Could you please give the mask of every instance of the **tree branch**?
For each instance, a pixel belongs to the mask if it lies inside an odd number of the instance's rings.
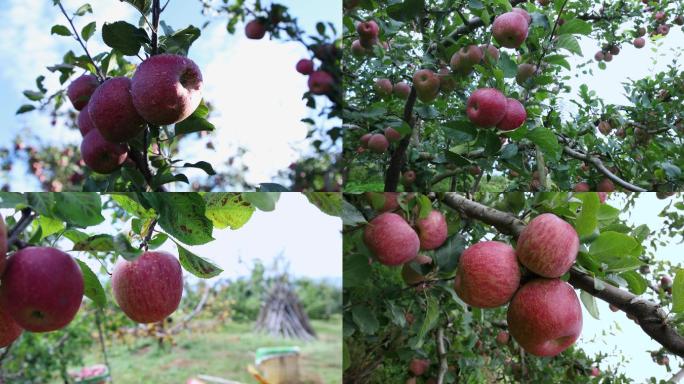
[[[573,267],[570,271],[570,277],[569,281],[575,288],[583,290],[590,294],[615,306],[621,310],[637,319],[636,321],[643,331],[673,354],[684,357],[684,338],[669,324],[667,315],[658,304],[613,286],[594,278],[583,272]],[[443,200],[445,204],[467,216],[493,226],[500,232],[517,238],[525,227],[525,223],[509,213],[503,212],[468,199],[456,193],[446,193]],[[598,285],[603,289],[596,289]]]
[[[403,166],[406,160],[405,154],[410,142],[411,136],[410,134],[403,137],[398,146],[392,154],[389,166],[386,172],[385,182],[385,186],[384,190],[387,192],[395,192],[398,186],[400,173]],[[412,131],[415,124],[412,117],[417,97],[415,86],[412,86],[410,94],[404,108],[403,120],[407,123]]]
[[[93,65],[96,69],[96,75],[101,84],[104,81],[106,77],[102,72],[99,66],[95,62],[88,50],[86,46],[80,37],[78,32],[75,27],[72,19],[67,14],[65,9],[60,0],[57,4],[61,10],[63,14],[68,21],[73,31],[75,39],[77,40],[85,52],[87,56]]]
[[[622,179],[607,168],[605,166],[600,158],[579,152],[566,145],[563,149],[564,153],[574,158],[591,164],[600,172],[613,181],[629,191],[638,192],[647,192],[647,190],[645,189],[630,183]]]
[[[21,217],[14,227],[10,229],[8,233],[8,237],[7,244],[9,249],[13,245],[17,245],[20,243],[24,243],[19,240],[19,237],[24,230],[31,224],[35,217],[31,208],[25,208],[21,210]]]

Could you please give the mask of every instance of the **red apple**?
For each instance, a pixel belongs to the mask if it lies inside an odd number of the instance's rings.
[[[93,125],[88,109],[87,104],[85,108],[80,112],[77,119],[77,124],[82,135],[84,138],[86,134],[95,128],[94,123]]]
[[[467,101],[466,111],[469,119],[476,125],[482,127],[489,127],[496,126],[504,117],[506,113],[508,100],[499,90],[491,88],[481,88],[473,92]]]
[[[591,367],[590,374],[590,376],[594,377],[598,377],[600,375],[600,371],[598,367]]]
[[[308,59],[302,59],[296,63],[296,71],[304,75],[309,75],[313,73],[314,69],[314,63],[312,60]]]
[[[4,271],[6,265],[6,261],[8,248],[8,234],[7,227],[1,215],[0,218],[0,277]]]
[[[163,54],[153,56],[140,63],[131,81],[131,93],[134,106],[140,115],[148,122],[159,125],[168,125],[183,121],[193,113],[199,105],[202,99],[203,78],[198,66],[189,58],[173,54]]]
[[[597,192],[601,204],[605,203],[605,202],[607,198],[607,192]]]
[[[385,137],[391,142],[395,142],[401,140],[402,136],[397,130],[391,127],[387,127],[384,132]]]
[[[88,109],[90,116],[92,122],[106,140],[113,142],[124,142],[133,138],[145,130],[145,121],[134,106],[131,94],[131,80],[126,77],[115,77],[107,80],[95,90],[89,103]]]
[[[533,77],[537,70],[537,66],[533,64],[525,63],[519,65],[516,77],[516,82],[521,85],[527,82],[527,80]]]
[[[660,281],[661,287],[666,288],[670,288],[672,285],[672,280],[669,276],[665,275],[663,276],[662,276]]]
[[[80,267],[69,255],[55,248],[30,246],[19,250],[8,259],[6,269],[0,287],[0,305],[16,322],[22,328],[32,332],[49,332],[63,328],[71,322],[80,307],[84,291],[84,283]]]
[[[586,182],[582,181],[584,182],[577,183],[574,188],[574,191],[577,192],[589,192],[591,189],[590,185]]]
[[[362,147],[367,148],[371,137],[374,135],[370,133],[368,133],[361,136],[360,141]]]
[[[264,20],[260,19],[256,19],[247,23],[245,27],[245,34],[247,38],[257,40],[261,39],[265,36],[266,32],[266,25]]]
[[[406,170],[408,171],[403,172],[401,181],[404,186],[408,186],[412,185],[415,181],[416,179],[416,175],[415,171],[411,170]]]
[[[596,61],[603,61],[605,59],[605,55],[604,52],[600,51],[598,51],[595,55],[594,57]]]
[[[76,110],[82,110],[88,103],[92,95],[99,86],[100,84],[96,76],[90,75],[82,75],[74,80],[67,88],[67,96]]]
[[[659,25],[656,30],[657,34],[665,36],[666,35],[669,33],[670,27],[669,25],[663,24],[664,25]]]
[[[391,95],[393,90],[393,85],[389,79],[383,78],[382,79],[378,79],[375,83],[374,88],[377,94],[381,97],[387,97]]]
[[[153,323],[161,321],[168,317],[177,309],[181,299],[183,290],[182,270],[179,261],[171,254],[161,251],[147,251],[134,261],[121,260],[117,264],[113,272],[111,281],[113,293],[116,301],[126,315],[133,320],[139,323]]]
[[[514,296],[508,308],[507,321],[511,335],[526,352],[538,356],[553,356],[557,355],[572,345],[580,335],[582,328],[582,309],[572,286],[559,279],[550,279],[538,278],[523,285]]]
[[[510,11],[521,15],[526,19],[528,26],[532,23],[532,18],[530,14],[524,9],[520,8],[514,8]]]
[[[368,142],[368,147],[372,152],[380,154],[386,152],[389,146],[389,142],[385,136],[380,134],[375,134],[371,136]]]
[[[508,332],[504,331],[500,331],[497,335],[496,340],[498,344],[504,345],[508,344],[510,339],[510,335]]]
[[[373,219],[366,227],[364,231],[364,241],[366,245],[377,258],[380,263],[390,266],[394,266],[403,264],[413,259],[417,256],[420,245],[420,241],[418,235],[404,219],[398,214],[386,212],[381,214]]]
[[[499,50],[493,45],[491,44],[487,44],[489,45],[485,45],[481,46],[481,48],[484,53],[484,60],[483,58],[484,63],[489,64],[494,64],[499,60],[500,54]]]
[[[402,99],[408,99],[409,96],[411,91],[411,86],[404,82],[400,82],[396,84],[395,84],[393,88],[393,91],[394,95]]]
[[[505,114],[502,120],[496,125],[499,130],[507,131],[514,130],[518,128],[523,125],[527,118],[526,111],[523,105],[517,100],[512,98],[508,98],[507,101]]]
[[[377,38],[379,34],[379,27],[377,23],[373,20],[368,20],[370,21],[361,22],[357,25],[356,29],[359,36],[362,40],[372,40]]]
[[[600,121],[598,125],[598,130],[604,135],[609,135],[612,130],[612,128],[609,122],[607,121]]]
[[[481,308],[492,308],[501,306],[510,301],[519,286],[521,276],[514,249],[510,245],[495,241],[483,241],[470,246],[460,256],[458,269],[454,283],[456,293],[466,303],[471,306]]]
[[[416,228],[419,235],[421,250],[430,250],[438,248],[446,241],[447,235],[447,225],[445,217],[442,213],[436,210],[432,210],[426,218],[416,220]]]
[[[327,71],[319,70],[314,72],[309,76],[308,85],[310,92],[316,95],[324,95],[329,94],[333,90],[334,84],[334,80],[332,76]]]
[[[383,193],[379,192],[366,192],[365,195],[374,210],[382,212],[392,211],[396,210],[399,206],[397,199],[399,193],[393,192],[387,192]]]
[[[430,365],[430,361],[425,359],[423,359],[413,358],[410,363],[409,370],[416,376],[420,376],[424,374],[428,369]]]
[[[22,329],[7,312],[0,307],[0,348],[4,348],[8,346],[14,342],[20,336],[23,331]]]
[[[366,48],[362,46],[360,40],[356,40],[352,42],[351,48],[352,54],[356,57],[362,57],[370,53]]]
[[[427,69],[421,69],[414,74],[413,83],[416,89],[418,99],[419,99],[425,103],[429,103],[435,100],[439,93],[440,81],[436,73]]]
[[[127,159],[128,149],[125,144],[115,143],[105,140],[96,128],[87,133],[81,144],[81,156],[87,166],[94,171],[101,174],[109,174],[120,168]]]
[[[571,225],[552,213],[544,213],[534,218],[521,233],[517,241],[516,253],[519,261],[529,270],[541,276],[550,278],[559,277],[566,273],[575,262],[579,248],[579,239],[577,233]]]
[[[528,23],[527,18],[519,13],[513,12],[507,12],[497,17],[492,25],[492,37],[503,46],[509,48],[519,48],[527,38],[529,26]]]
[[[604,178],[598,183],[597,187],[597,191],[604,192],[612,192],[615,190],[615,186],[613,182],[609,179],[608,178]]]

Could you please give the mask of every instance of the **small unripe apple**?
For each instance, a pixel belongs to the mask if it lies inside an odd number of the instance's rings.
[[[403,171],[401,181],[404,186],[408,186],[412,185],[415,181],[416,179],[416,175],[415,171],[411,170],[408,170],[404,172]]]
[[[552,213],[544,213],[534,218],[520,234],[516,248],[516,253],[519,261],[531,271],[541,276],[551,278],[559,277],[566,273],[575,262],[579,248],[579,237],[573,227],[568,223]]]
[[[393,86],[390,80],[385,78],[381,79],[377,79],[375,83],[374,88],[377,94],[381,97],[387,97],[391,95],[393,90]]]
[[[410,363],[409,370],[416,376],[420,376],[424,374],[428,369],[430,364],[430,360],[423,359],[413,358]]]
[[[120,168],[127,159],[128,151],[127,145],[120,143],[115,143],[105,140],[97,129],[93,129],[84,137],[81,146],[81,155],[83,160],[88,167],[94,171],[101,174],[109,174]]]
[[[497,335],[496,340],[500,345],[504,345],[508,344],[510,339],[510,335],[508,332],[504,331],[500,331]]]
[[[411,90],[411,86],[404,82],[399,82],[394,85],[393,90],[394,95],[400,98],[405,100],[409,97]]]
[[[429,213],[427,217],[423,219],[418,219],[416,222],[416,228],[419,236],[421,249],[424,250],[430,250],[438,248],[446,241],[447,235],[447,225],[445,216],[439,211],[434,210]]]
[[[298,72],[304,75],[310,75],[314,70],[314,63],[312,60],[308,59],[302,59],[297,62],[296,67],[297,72]]]
[[[67,96],[76,110],[82,110],[88,103],[92,95],[99,86],[100,84],[96,76],[90,75],[82,75],[74,80],[67,89]]]
[[[473,92],[467,101],[466,110],[468,118],[476,125],[482,127],[490,127],[495,126],[505,117],[508,100],[499,90],[491,88],[481,88]]]
[[[609,179],[608,178],[604,178],[598,183],[597,187],[597,191],[602,192],[613,192],[615,189],[614,183]]]
[[[464,302],[471,306],[481,308],[492,308],[501,306],[510,301],[520,284],[520,272],[514,249],[510,245],[495,241],[484,241],[472,245],[461,254],[457,273],[454,282],[455,291]]]
[[[84,290],[84,282],[80,267],[69,255],[55,248],[30,246],[19,250],[8,259],[6,268],[0,287],[0,307],[9,314],[20,327],[32,332],[49,332],[63,328],[69,324],[77,313],[82,301]]]
[[[420,245],[420,241],[418,236],[414,229],[399,215],[394,213],[386,212],[376,217],[367,224],[364,231],[364,243],[377,258],[380,263],[390,266],[394,266],[403,264],[413,259],[417,256]]]
[[[526,111],[523,105],[518,100],[508,97],[505,112],[503,119],[496,125],[499,130],[506,131],[514,130],[518,128],[523,125],[527,118]]]
[[[95,90],[89,103],[88,109],[90,116],[92,122],[106,140],[113,142],[124,142],[133,138],[142,132],[145,127],[145,121],[134,106],[133,100],[131,94],[131,80],[126,77],[116,77],[107,80]]]
[[[529,26],[528,23],[527,18],[519,13],[513,12],[507,12],[497,17],[492,24],[492,35],[496,41],[500,43],[503,46],[509,48],[517,48],[521,46],[527,38]]]
[[[395,142],[401,140],[402,136],[397,130],[391,127],[387,127],[384,132],[384,134],[388,141],[393,142]]]
[[[245,29],[245,33],[246,37],[250,39],[257,40],[261,39],[265,36],[266,32],[266,25],[264,20],[260,19],[254,19],[246,24]]]
[[[361,142],[362,147],[367,148],[370,139],[373,135],[374,134],[368,133],[363,135],[362,135],[360,139],[360,144]]]
[[[365,195],[374,210],[382,212],[392,211],[396,210],[399,206],[397,199],[398,193],[394,192],[386,192],[382,193],[378,192],[366,192]]]
[[[325,95],[331,93],[334,87],[334,78],[327,71],[319,70],[314,72],[309,76],[308,85],[310,92],[316,95]]]
[[[553,356],[557,355],[572,345],[580,335],[582,328],[582,309],[572,286],[559,279],[549,279],[539,278],[528,282],[521,287],[512,299],[508,308],[507,319],[510,334],[526,352],[538,356]]]
[[[537,70],[537,66],[533,64],[525,63],[519,65],[516,77],[516,82],[521,85],[523,85],[529,79],[533,77]]]
[[[203,78],[198,66],[189,58],[173,54],[163,54],[152,56],[141,63],[138,67],[131,81],[131,93],[134,106],[140,115],[148,122],[159,125],[168,125],[183,121],[193,113],[201,103],[202,98]]]
[[[368,147],[372,152],[380,154],[386,152],[389,146],[389,142],[385,136],[381,134],[375,134],[371,136],[368,142]]]
[[[178,260],[169,253],[161,251],[147,251],[134,261],[119,260],[112,274],[112,290],[117,303],[128,317],[139,323],[153,323],[161,321],[168,317],[177,309],[182,297],[183,287],[182,269]]]
[[[583,182],[578,183],[575,185],[573,190],[576,192],[589,192],[591,189],[590,185],[586,182],[583,181]]]
[[[429,103],[435,100],[439,93],[440,81],[438,76],[432,71],[428,69],[421,69],[414,74],[413,83],[416,89],[418,99],[425,103]]]

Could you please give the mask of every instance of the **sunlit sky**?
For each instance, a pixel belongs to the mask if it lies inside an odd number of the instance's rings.
[[[215,112],[210,120],[217,128],[215,134],[206,139],[191,142],[186,140],[179,151],[184,161],[206,160],[218,169],[240,146],[249,150],[242,160],[250,169],[246,180],[253,184],[271,181],[278,171],[285,169],[303,153],[310,153],[310,146],[305,139],[308,127],[301,119],[315,116],[300,97],[307,89],[307,78],[294,71],[295,63],[308,54],[301,44],[264,40],[255,41],[244,38],[243,26],[238,25],[236,35],[226,33],[226,17],[215,17],[191,48],[189,55],[201,68],[204,80],[204,98],[215,105]],[[80,45],[70,37],[50,36],[50,30],[53,24],[68,25],[58,8],[49,1],[8,0],[0,2],[0,34],[0,58],[4,64],[0,68],[0,114],[4,123],[0,136],[0,142],[4,147],[22,130],[38,135],[47,143],[80,143],[80,134],[60,124],[51,128],[49,116],[33,112],[15,117],[16,110],[28,101],[21,93],[27,89],[35,89],[35,78],[41,74],[47,77],[45,84],[51,92],[59,88],[58,75],[48,72],[45,67],[61,62],[61,58],[69,49],[81,55]],[[122,20],[137,24],[139,16],[130,5],[117,1],[90,1],[94,13],[75,19],[78,31],[90,21],[97,21],[97,31],[87,44],[93,55],[108,49],[101,41],[101,27],[104,23]],[[302,0],[283,0],[277,2],[287,5],[306,31],[314,32],[317,21],[333,22],[339,32],[341,28],[341,0],[312,1]],[[200,27],[208,19],[200,14],[200,2],[196,0],[172,0],[161,19],[175,29],[181,29],[191,24]],[[37,181],[24,177],[26,166],[19,163],[12,173],[12,190],[41,190]],[[63,5],[72,13],[86,0],[63,0]],[[203,176],[203,171],[187,170],[189,176]],[[211,151],[206,148],[207,141],[211,141],[217,150]],[[336,123],[327,122],[326,127]]]

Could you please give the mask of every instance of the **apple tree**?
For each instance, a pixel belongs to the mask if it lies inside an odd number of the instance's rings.
[[[346,2],[344,21],[345,146],[344,150],[346,191],[412,191],[541,191],[562,190],[591,191],[679,191],[683,185],[681,144],[684,132],[682,64],[675,50],[661,48],[663,42],[681,33],[684,16],[683,1],[630,1],[604,2],[596,0],[494,1],[449,1],[415,0],[394,1],[363,0]],[[600,98],[593,89],[611,68],[611,61],[623,60],[628,46],[630,50],[647,48],[657,52],[670,63],[665,70],[641,79],[627,78],[623,80],[625,103],[615,105]],[[584,52],[581,45],[590,41],[599,46],[598,52]]]
[[[345,194],[344,209],[344,376],[347,383],[565,382],[572,383],[603,382],[632,382],[628,374],[607,360],[609,353],[588,354],[577,341],[583,332],[583,312],[600,320],[598,300],[607,302],[612,311],[621,312],[660,346],[643,357],[670,369],[670,360],[684,355],[684,326],[680,318],[684,307],[683,275],[678,266],[655,258],[659,248],[682,241],[684,205],[679,197],[673,198],[660,215],[667,218],[659,231],[639,223],[646,218],[638,217],[635,225],[622,218],[639,204],[639,195],[617,195],[606,201],[606,194],[589,192],[503,193],[478,193],[471,197],[452,192],[423,195],[411,193],[369,192],[365,194]]]
[[[247,184],[243,176],[247,169],[241,161],[244,150],[226,160],[219,174],[207,161],[188,163],[179,152],[180,141],[211,135],[216,128],[211,122],[212,101],[203,99],[202,70],[187,56],[192,44],[201,37],[201,29],[192,25],[177,30],[163,21],[163,12],[174,4],[158,0],[126,1],[140,13],[138,26],[122,20],[100,26],[86,18],[98,9],[86,3],[73,12],[56,0],[53,8],[63,14],[65,23],[52,26],[50,33],[58,38],[72,37],[79,43],[82,53],[66,52],[62,62],[47,67],[65,88],[50,90],[45,85],[45,74],[37,77],[36,88],[23,92],[30,102],[18,108],[17,115],[37,111],[52,115],[52,125],[63,122],[80,130],[83,140],[79,147],[58,148],[46,143],[45,148],[27,147],[22,138],[17,138],[14,148],[8,148],[2,157],[5,169],[11,169],[13,161],[25,161],[46,190],[127,191],[165,191],[167,185],[200,191],[231,188],[256,189],[260,186]],[[327,122],[339,115],[339,51],[335,44],[336,32],[331,25],[320,23],[316,35],[309,36],[298,25],[296,17],[290,14],[287,7],[275,3],[266,8],[259,2],[253,5],[241,4],[222,8],[229,16],[228,32],[235,33],[236,22],[252,20],[243,33],[249,38],[262,38],[267,32],[275,39],[302,42],[309,50],[312,56],[292,65],[292,69],[309,76],[309,89],[304,98],[311,109],[320,113],[319,125],[329,127],[321,130],[312,119],[304,119],[312,128],[307,139],[327,163],[314,169],[298,170],[295,165],[282,171],[276,179],[297,183],[296,176],[313,179],[302,190],[335,190],[340,185],[339,172],[335,171],[336,155],[327,153],[339,147],[340,128],[330,128]],[[92,53],[87,44],[97,33],[110,50]],[[208,177],[191,181],[184,171],[190,168],[202,170]],[[288,190],[275,184],[265,184],[263,190]],[[197,10],[207,12],[209,5],[200,2]],[[206,150],[213,150],[213,144],[209,142]]]
[[[238,229],[248,222],[257,209],[269,212],[275,210],[280,196],[278,192],[248,193],[127,193],[108,195],[93,193],[4,193],[0,194],[0,207],[12,212],[0,221],[0,344],[0,378],[10,381],[47,382],[58,377],[68,382],[67,369],[81,363],[85,354],[98,343],[107,362],[107,341],[112,336],[123,338],[132,332],[137,337],[155,338],[159,345],[172,344],[173,336],[186,329],[187,324],[202,311],[213,290],[206,288],[200,292],[184,283],[183,270],[201,279],[217,276],[223,271],[209,259],[195,254],[186,247],[212,242],[214,229]],[[306,195],[310,201],[328,214],[339,215],[341,207],[340,194],[313,193]],[[169,242],[175,243],[176,255],[158,248]],[[181,302],[181,297],[186,289],[191,293]]]

